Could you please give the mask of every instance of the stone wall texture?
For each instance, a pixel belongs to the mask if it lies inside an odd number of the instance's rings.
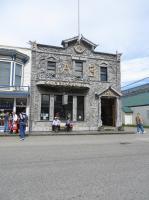
[[[51,120],[45,122],[40,120],[41,102],[41,94],[53,94],[53,90],[50,88],[55,88],[59,87],[64,88],[64,90],[68,91],[68,95],[70,94],[74,96],[78,94],[84,95],[85,99],[85,118],[83,122],[74,121],[74,125],[73,130],[97,130],[102,125],[98,122],[102,120],[101,119],[100,98],[103,92],[112,89],[113,94],[115,98],[119,97],[120,89],[120,54],[112,54],[97,52],[94,51],[89,43],[80,41],[79,46],[82,49],[77,49],[78,47],[78,41],[69,41],[66,47],[57,47],[45,45],[35,44],[37,43],[32,44],[32,60],[31,83],[31,106],[30,111],[31,131],[51,131]],[[74,74],[74,60],[83,61],[83,78],[81,79],[76,78]],[[48,72],[47,67],[47,61],[52,61],[56,62],[56,76],[54,77]],[[108,80],[105,82],[100,81],[100,67],[107,67]],[[116,107],[116,113],[119,113],[115,116],[117,121],[119,121],[119,126],[121,123],[121,109],[120,105]],[[98,98],[96,98],[96,93],[97,95]],[[107,94],[111,95],[110,93]]]

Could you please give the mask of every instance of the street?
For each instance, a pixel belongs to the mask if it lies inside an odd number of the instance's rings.
[[[20,141],[18,137],[0,137],[0,200],[149,200],[149,133],[142,135],[137,134],[105,135],[53,136],[27,136],[24,141]]]

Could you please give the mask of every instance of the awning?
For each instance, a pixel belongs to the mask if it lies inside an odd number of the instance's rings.
[[[14,92],[10,91],[12,92],[8,91],[0,91],[0,97],[26,97],[30,96],[30,93],[28,92],[22,91],[24,92],[19,91],[21,92]]]

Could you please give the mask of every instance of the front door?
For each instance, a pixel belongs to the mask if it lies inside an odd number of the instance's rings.
[[[102,124],[105,126],[115,126],[115,116],[116,112],[115,107],[115,98],[109,97],[111,98],[107,97],[101,97],[101,116]]]

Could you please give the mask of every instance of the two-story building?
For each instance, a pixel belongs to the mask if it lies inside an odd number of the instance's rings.
[[[64,122],[69,115],[74,124],[73,130],[98,130],[103,126],[112,126],[116,128],[120,127],[122,124],[121,114],[120,71],[120,60],[121,54],[113,54],[97,52],[94,49],[98,46],[84,37],[79,38],[78,36],[73,38],[62,41],[62,47],[40,44],[32,41],[32,59],[31,84],[30,131],[51,131],[51,123],[54,117],[57,116]]]
[[[4,120],[4,112],[8,112],[10,115],[13,111],[19,114],[24,108],[29,116],[29,107],[30,101],[29,103],[30,94],[29,90],[30,86],[31,64],[30,60],[31,54],[31,50],[26,48],[14,47],[10,46],[0,45],[0,128],[1,132],[3,130]]]

